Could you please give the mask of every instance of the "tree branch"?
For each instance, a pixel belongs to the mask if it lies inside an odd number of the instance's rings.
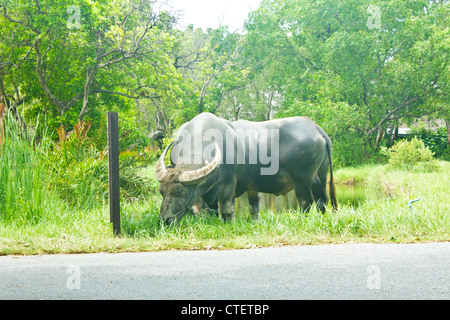
[[[69,102],[65,102],[59,99],[53,94],[48,86],[44,75],[44,71],[42,69],[42,55],[39,47],[39,43],[41,39],[39,34],[33,44],[34,49],[36,53],[36,72],[38,76],[39,83],[40,83],[46,97],[59,108],[62,115],[66,110],[70,108],[78,101],[83,97],[83,91],[74,96]]]
[[[414,98],[413,98],[406,102],[402,103],[402,104],[391,111],[385,116],[384,116],[378,124],[367,133],[367,135],[370,135],[378,130],[386,121],[390,119],[390,117],[398,111],[402,109],[412,103],[418,100],[419,100],[420,97],[418,96]]]
[[[290,47],[294,52],[297,55],[305,61],[315,70],[320,70],[312,61],[300,53],[299,50],[297,50],[287,34],[284,31],[280,26],[280,31],[283,35]]]
[[[417,96],[409,100],[407,99],[399,106],[395,108],[386,114],[377,125],[367,132],[368,136],[377,131],[386,121],[391,120],[391,116],[400,110],[417,101],[426,95],[434,89],[434,85],[435,85],[438,78],[437,74],[431,84],[431,88],[426,90],[425,91],[422,95]],[[403,116],[398,116],[400,117],[396,117],[397,120]]]
[[[149,98],[150,99],[160,98],[160,96],[149,96],[144,94],[140,94],[136,96],[131,95],[129,94],[118,92],[107,90],[99,89],[95,89],[90,92],[92,93],[101,93],[106,94],[117,95],[133,99]]]
[[[33,43],[36,54],[36,72],[38,77],[39,83],[40,83],[46,97],[59,108],[62,113],[66,108],[66,104],[60,100],[55,96],[53,94],[47,85],[47,84],[42,68],[42,55],[40,50],[39,45],[41,39],[39,34]]]
[[[6,9],[7,8],[3,7],[3,13],[0,12],[0,16],[2,16],[4,17],[11,22],[14,23],[20,24],[28,28],[37,34],[39,34],[39,32],[28,23],[23,21],[14,19],[9,16],[6,11]]]

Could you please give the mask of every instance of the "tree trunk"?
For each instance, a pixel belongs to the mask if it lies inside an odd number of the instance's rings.
[[[268,99],[267,106],[267,112],[265,116],[266,120],[267,121],[271,120],[272,107],[272,103],[274,94],[274,90],[272,90]]]
[[[399,132],[398,122],[396,123],[394,123],[391,128],[391,132],[389,144],[389,147],[393,146],[398,137],[398,130]]]
[[[237,109],[235,109],[235,121],[238,121],[239,120],[239,116],[241,109],[238,105]]]
[[[384,136],[384,130],[380,128],[377,133],[377,136],[375,146],[375,150],[378,150],[379,146],[379,145],[381,142]]]
[[[393,139],[392,144],[394,144],[398,137],[399,128],[398,125],[396,125],[394,131],[393,135]]]
[[[82,122],[84,117],[88,110],[88,101],[90,93],[91,87],[92,87],[97,70],[97,66],[96,64],[93,68],[89,68],[87,72],[85,86],[84,85],[83,105],[78,117],[80,122]]]
[[[197,103],[197,114],[199,114],[203,112],[203,97],[204,97],[207,86],[209,86],[210,82],[213,80],[214,76],[214,74],[212,77],[206,80],[205,80],[200,93],[200,96]]]

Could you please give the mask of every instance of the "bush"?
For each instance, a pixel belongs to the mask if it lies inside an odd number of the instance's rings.
[[[76,125],[69,136],[62,127],[58,130],[59,142],[55,144],[53,151],[49,153],[48,162],[51,175],[50,185],[59,195],[61,199],[69,203],[72,207],[83,208],[90,208],[108,200],[108,159],[106,150],[97,150],[91,140],[87,135],[90,125],[83,122]],[[139,174],[142,166],[150,163],[156,157],[153,151],[147,149],[140,153],[132,151],[122,151],[119,155],[119,161],[121,196],[128,199],[147,198],[152,191],[149,179]]]
[[[415,137],[411,141],[403,140],[399,140],[392,148],[388,149],[386,147],[382,147],[381,152],[389,158],[389,167],[400,169],[412,170],[427,171],[433,171],[439,167],[433,157],[434,153],[429,148],[424,145],[423,141]]]
[[[447,130],[444,126],[434,131],[428,131],[424,129],[420,130],[417,135],[423,141],[425,146],[426,146],[433,152],[435,157],[440,157],[445,155],[448,150],[447,141],[448,140],[447,135]]]

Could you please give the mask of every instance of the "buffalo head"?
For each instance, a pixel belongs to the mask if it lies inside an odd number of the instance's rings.
[[[166,155],[172,144],[172,142],[164,151],[157,162],[156,169],[156,177],[160,184],[159,190],[163,198],[160,214],[161,219],[168,225],[174,222],[178,223],[181,219],[188,211],[191,206],[195,204],[200,196],[200,187],[218,168],[222,158],[221,151],[216,142],[214,159],[210,162],[202,166],[196,165],[188,165],[180,164],[173,167],[166,167],[165,162]]]

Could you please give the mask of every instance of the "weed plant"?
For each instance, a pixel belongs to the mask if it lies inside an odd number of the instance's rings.
[[[11,114],[7,110],[4,122],[4,138],[0,145],[0,219],[7,223],[15,223],[20,225],[31,224],[35,224],[45,217],[50,215],[57,211],[59,204],[53,192],[48,189],[48,176],[46,172],[45,162],[42,156],[48,153],[49,144],[44,141],[37,146],[35,130],[26,131],[24,128],[20,127]]]

